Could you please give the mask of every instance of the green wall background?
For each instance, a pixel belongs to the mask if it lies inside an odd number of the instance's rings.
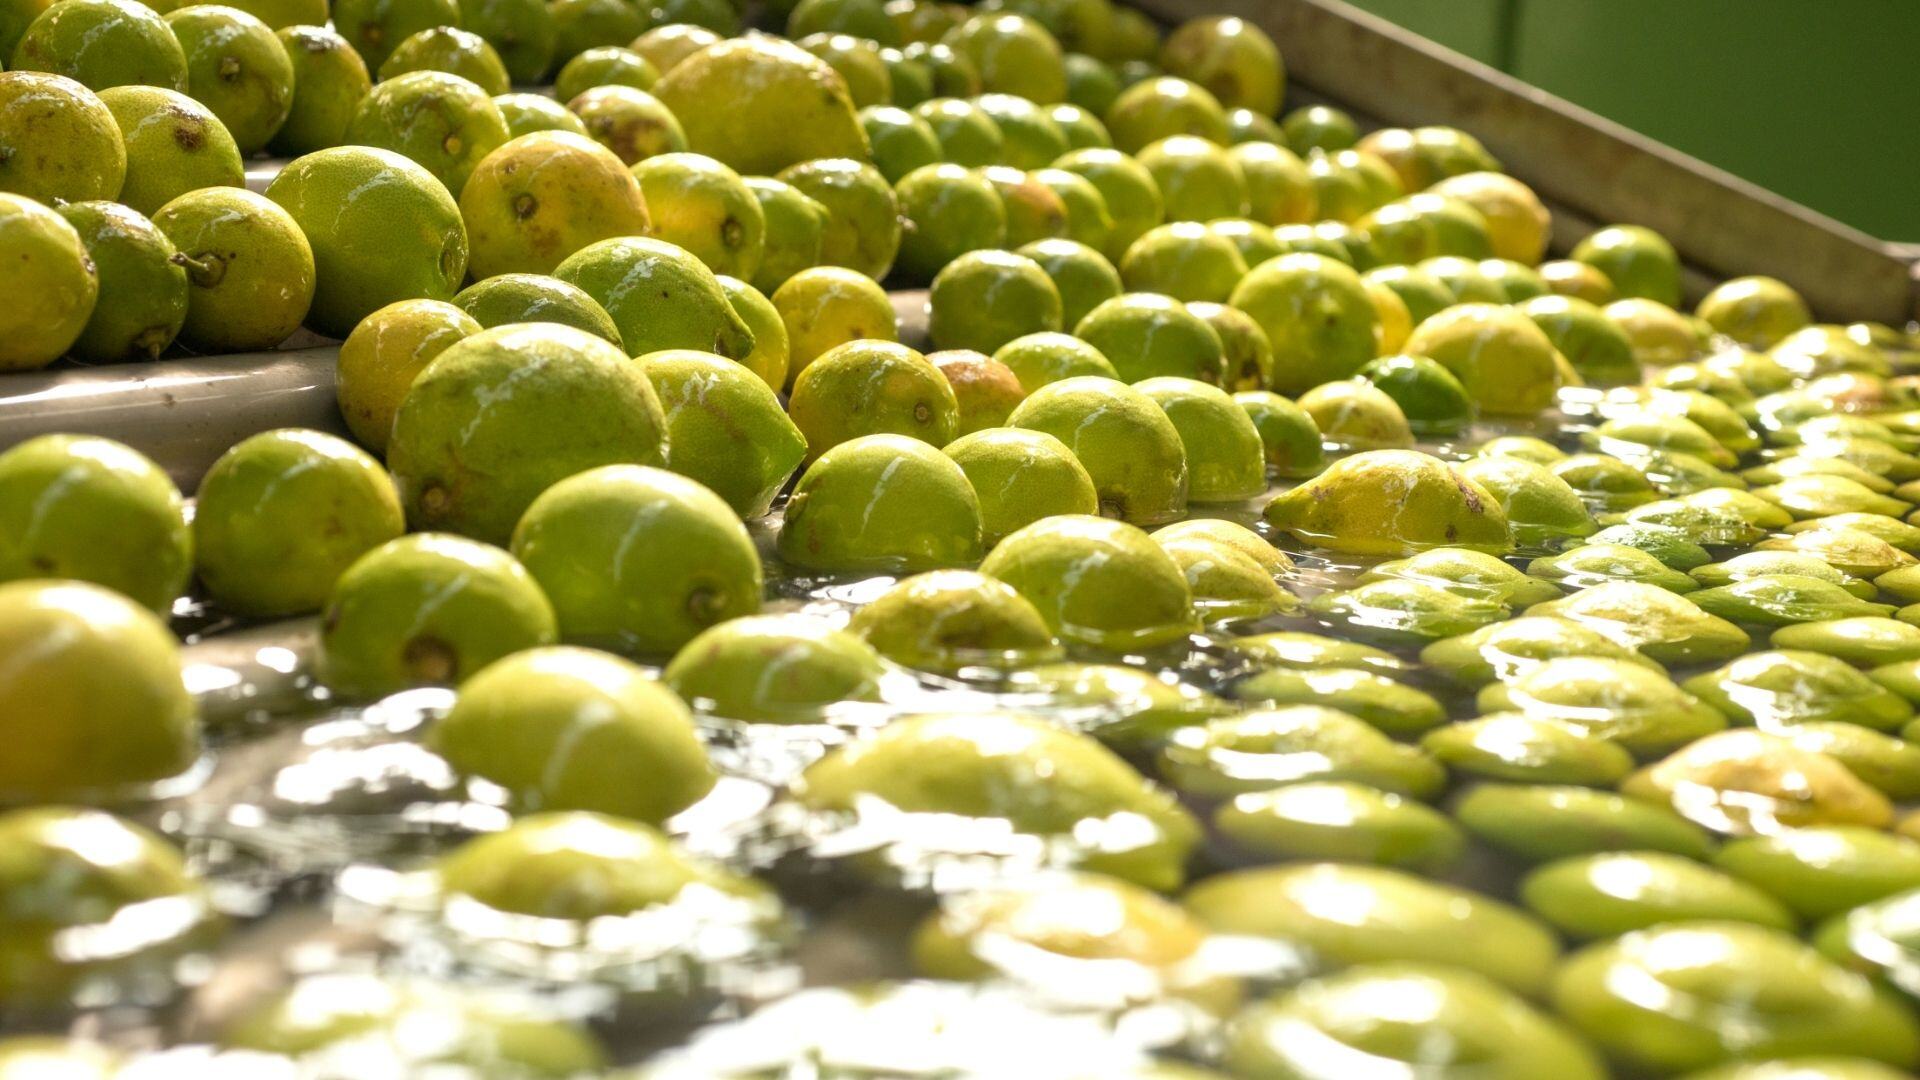
[[[1348,0],[1395,23],[1883,239],[1920,243],[1920,11],[1914,0]]]

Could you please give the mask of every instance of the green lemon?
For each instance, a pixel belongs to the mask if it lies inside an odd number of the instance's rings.
[[[449,75],[457,75],[495,97],[513,89],[513,79],[507,75],[507,65],[483,36],[455,27],[432,27],[403,40],[380,67],[380,81],[384,82],[411,71],[444,71]]]
[[[699,481],[724,499],[741,518],[765,515],[774,497],[801,462],[806,448],[806,439],[781,408],[772,388],[736,363],[714,355],[687,350],[670,350],[647,355],[642,361],[665,411],[667,436],[666,467]]]
[[[1229,141],[1226,114],[1221,101],[1200,84],[1183,77],[1164,76],[1135,83],[1121,92],[1103,116],[1117,149],[1136,155],[1151,143],[1173,136],[1197,136],[1225,146]]]
[[[22,33],[7,66],[14,71],[41,71],[65,76],[95,91],[123,85],[150,85],[182,92],[188,89],[188,67],[181,44],[155,9],[129,0],[63,0],[46,8]]]
[[[372,457],[346,441],[315,431],[284,429],[255,435],[235,445],[210,467],[197,492],[193,531],[195,571],[207,591],[224,608],[248,616],[275,617],[320,610],[338,577],[363,554],[404,533],[404,515],[391,478]]]
[[[659,72],[647,58],[629,48],[614,46],[602,46],[584,50],[566,62],[554,76],[553,87],[555,99],[564,102],[572,101],[587,90],[600,86],[621,85],[649,92],[658,82]]]
[[[1036,718],[1009,712],[908,716],[837,750],[810,766],[793,785],[793,796],[805,807],[827,813],[856,813],[863,803],[879,803],[898,813],[990,820],[1018,834],[1047,839],[1050,864],[1080,867],[1154,889],[1176,889],[1185,877],[1184,861],[1200,835],[1197,823],[1169,794],[1145,781],[1131,766],[1087,736],[1062,730]],[[1095,847],[1082,839],[1116,815],[1124,815],[1138,830]]]
[[[1333,1080],[1346,1074],[1343,1062],[1361,1062],[1393,1071],[1427,1070],[1436,1076],[1474,1076],[1490,1080],[1515,1080],[1551,1076],[1577,1080],[1598,1080],[1608,1074],[1596,1054],[1555,1021],[1518,995],[1485,978],[1445,966],[1391,963],[1362,965],[1344,973],[1318,978],[1242,1011],[1228,1030],[1225,1056],[1235,1075],[1260,1080]]]
[[[359,53],[369,71],[378,71],[395,48],[415,33],[438,26],[461,26],[461,12],[457,0],[334,0],[331,13],[333,26]]]
[[[618,329],[603,308],[582,290],[559,279],[536,274],[510,273],[484,278],[454,296],[453,305],[463,311],[483,328],[530,322],[554,322],[589,332],[617,346],[622,344]]]
[[[344,143],[348,125],[372,85],[365,61],[343,36],[319,24],[282,27],[276,33],[290,60],[294,74],[292,98],[287,116],[267,146],[277,155],[297,156]]]
[[[0,371],[37,370],[55,361],[79,340],[95,311],[101,276],[80,232],[60,214],[31,198],[0,192],[0,240],[11,255],[0,271],[0,285],[36,298],[37,304],[15,306],[10,313],[0,317]]]
[[[945,446],[942,452],[959,464],[976,492],[981,509],[984,540],[990,545],[1033,522],[1059,514],[1092,514],[1098,511],[1098,496],[1091,476],[1066,445],[1052,435],[1015,428],[987,428],[959,438]]]
[[[1197,502],[1232,502],[1251,498],[1265,490],[1264,450],[1260,436],[1251,419],[1224,390],[1195,380],[1175,377],[1158,377],[1135,384],[1135,388],[1159,405],[1180,436],[1187,461],[1189,501]]]
[[[213,5],[193,5],[172,10],[165,19],[185,51],[188,73],[188,93],[217,115],[245,157],[262,150],[289,116],[293,101],[295,72],[288,51],[266,23],[240,10]]]
[[[477,279],[512,273],[548,274],[577,251],[602,239],[647,234],[653,221],[641,185],[612,152],[582,136],[566,132],[547,131],[513,138],[479,160],[460,194],[459,204],[471,247],[470,268]]]
[[[553,271],[554,276],[585,291],[614,319],[626,353],[637,356],[664,349],[685,348],[711,352],[742,362],[752,355],[755,343],[752,332],[731,303],[715,274],[689,252],[674,245],[644,237],[624,236],[594,242],[566,257]]]
[[[877,701],[885,667],[876,651],[861,638],[799,613],[738,618],[708,629],[680,650],[661,675],[671,689],[705,713],[738,721],[780,723],[812,723],[837,704]]]
[[[557,631],[554,610],[526,569],[501,549],[447,534],[417,533],[382,544],[356,561],[334,584],[321,621],[319,669],[322,682],[340,694],[371,699],[417,685],[454,685],[503,656],[556,641]]]
[[[1536,993],[1547,986],[1560,949],[1551,932],[1529,916],[1487,897],[1446,884],[1429,882],[1389,869],[1326,862],[1228,872],[1202,882],[1187,892],[1186,906],[1219,932],[1275,937],[1304,944],[1324,961],[1347,965],[1383,962],[1433,963],[1472,972],[1524,993]]]
[[[1309,254],[1293,254],[1271,260],[1249,272],[1232,293],[1229,304],[1250,314],[1266,333],[1274,351],[1272,387],[1282,393],[1297,394],[1319,384],[1352,375],[1376,355],[1380,343],[1378,315],[1356,272],[1331,259]],[[1408,352],[1428,355],[1408,343]]]
[[[486,665],[461,683],[454,706],[428,732],[429,745],[459,771],[498,784],[521,809],[595,811],[656,825],[696,802],[712,788],[716,778],[684,702],[635,665],[611,655],[574,647],[545,647],[518,652]],[[649,778],[643,786],[629,782],[639,774]]]
[[[1841,968],[1787,934],[1741,923],[1696,922],[1642,930],[1573,954],[1554,977],[1551,994],[1556,1009],[1590,1040],[1627,1065],[1667,1072],[1797,1054],[1850,1053],[1907,1067],[1920,1058],[1920,1028],[1905,1007],[1879,995],[1866,979]]]
[[[893,303],[884,289],[872,279],[844,267],[818,266],[798,271],[776,290],[770,299],[786,325],[791,359],[785,376],[789,385],[819,356],[849,342],[871,339],[897,341],[900,333]]]
[[[529,504],[552,483],[595,466],[613,464],[657,465],[664,459],[665,419],[657,396],[641,369],[605,340],[560,324],[538,323],[506,326],[470,335],[441,352],[417,377],[395,416],[388,458],[414,527],[458,531],[489,541],[505,542]]]
[[[95,363],[157,358],[175,339],[187,315],[188,278],[171,241],[143,216],[125,206],[109,202],[68,203],[58,211],[76,229],[97,272],[101,290],[113,293],[119,302],[107,305],[97,304],[71,351],[76,358]]]
[[[865,157],[869,148],[845,83],[829,65],[796,46],[770,38],[736,38],[701,50],[675,66],[665,68],[654,92],[685,126],[691,150],[716,158],[744,174],[771,175],[798,163],[818,159]]]
[[[1006,237],[1006,212],[997,191],[987,181],[957,164],[932,164],[912,170],[897,182],[896,193],[904,216],[910,224],[903,235],[900,257],[900,268],[915,277],[931,279],[945,267],[968,252],[1001,246]]]
[[[1007,366],[979,353],[963,350],[934,353],[929,357],[952,390],[957,404],[956,436],[988,428],[1004,426],[1013,409],[1025,398],[1025,392],[1017,375]]]
[[[1614,225],[1602,229],[1585,238],[1573,249],[1572,258],[1604,272],[1621,298],[1647,298],[1672,307],[1680,302],[1679,260],[1671,244],[1651,229],[1629,225]]]
[[[244,187],[245,166],[236,143],[219,119],[204,106],[183,94],[161,88],[128,86],[109,89],[100,96],[119,126],[127,148],[126,181],[116,198],[131,208],[150,215],[175,198],[206,187]]]
[[[408,299],[450,300],[465,277],[468,259],[467,236],[456,201],[432,174],[400,154],[365,146],[344,146],[310,153],[289,163],[267,187],[265,194],[290,214],[311,245],[317,277],[308,325],[322,334],[344,338],[363,317],[392,302]]]
[[[1095,483],[1101,513],[1137,524],[1162,524],[1183,514],[1188,500],[1189,468],[1180,433],[1154,398],[1116,381],[1096,376],[1078,376],[1051,383],[1031,393],[1009,417],[1009,426],[1043,432],[1059,439],[1074,453]]]
[[[1060,515],[1039,520],[1012,533],[996,544],[981,567],[981,572],[1006,582],[1030,600],[1061,639],[1118,651],[1152,648],[1182,640],[1196,628],[1191,595],[1181,566],[1137,527],[1089,515]]]
[[[563,131],[583,136],[591,137],[583,120],[561,103],[538,94],[528,93],[511,93],[495,96],[493,100],[500,109],[506,122],[510,136],[514,138],[539,131]]]
[[[799,271],[818,265],[822,241],[829,214],[824,206],[792,186],[771,178],[750,176],[744,181],[761,205],[766,225],[763,258],[751,281],[754,287],[769,296]],[[911,232],[903,238],[903,258],[908,249]],[[902,193],[903,212],[911,214]]]
[[[857,610],[848,627],[883,656],[903,666],[924,671],[959,673],[969,668],[1014,666],[1059,660],[1062,653],[1041,613],[1012,586],[983,574],[962,570],[939,570],[906,578]]]
[[[743,526],[724,501],[696,482],[662,470],[630,465],[611,465],[578,473],[548,488],[529,507],[514,531],[512,549],[552,601],[563,633],[568,639],[607,643],[642,653],[670,653],[710,625],[759,610],[762,584],[760,560]]]
[[[106,101],[78,82],[60,75],[22,71],[0,72],[0,190],[44,202],[119,199],[127,176],[129,155],[121,139],[121,123]],[[134,206],[146,213],[153,207]]]
[[[165,981],[185,954],[211,947],[222,924],[202,882],[173,844],[143,827],[99,811],[48,807],[17,810],[0,816],[0,842],[6,843],[10,856],[0,876],[0,911],[5,913],[8,966],[0,981],[0,994],[12,1007],[38,1011],[71,1007],[74,998],[99,988],[125,993],[154,980]],[[13,1039],[0,1048],[0,1073],[16,1077],[53,1076],[85,1080],[106,1075],[103,1052],[92,1055],[13,1051]],[[66,941],[162,910],[170,917],[113,950],[72,950]]]
[[[963,565],[979,557],[982,528],[979,503],[965,474],[955,462],[923,442],[900,435],[878,434],[858,437],[826,451],[805,470],[788,501],[777,543],[780,556],[792,565],[823,571],[915,571]]]
[[[1314,420],[1293,402],[1269,391],[1255,390],[1235,393],[1233,398],[1251,418],[1261,438],[1267,463],[1282,476],[1299,478],[1315,474],[1324,466],[1324,451],[1321,435]]]
[[[877,169],[861,161],[846,159],[823,159],[799,163],[783,170],[777,177],[820,203],[828,212],[828,223],[822,235],[821,259],[824,264],[841,266],[858,271],[878,281],[884,279],[895,261],[901,242],[899,204],[890,185]]]
[[[78,581],[28,580],[0,585],[0,640],[14,659],[0,682],[0,724],[11,750],[0,767],[0,791],[28,803],[98,798],[115,788],[169,779],[188,769],[200,754],[198,710],[184,683],[177,641],[157,617],[118,594]]]
[[[378,83],[358,107],[345,137],[354,144],[398,152],[426,169],[450,192],[460,192],[480,161],[510,138],[505,120],[485,89],[461,77],[437,71],[412,71]]]
[[[578,117],[590,137],[615,153],[624,164],[631,165],[657,154],[685,151],[689,145],[678,119],[652,94],[622,85],[593,87],[568,102],[567,108]]]
[[[296,217],[269,199],[242,188],[213,187],[191,191],[166,203],[154,214],[153,223],[168,237],[185,263],[189,286],[187,315],[179,337],[188,345],[211,353],[272,349],[286,339],[311,315],[317,289],[316,256]]]
[[[633,165],[632,171],[642,189],[652,225],[648,235],[687,249],[717,273],[746,278],[756,273],[765,248],[766,221],[759,202],[738,174],[714,159],[697,154],[676,153],[653,156]]]
[[[91,436],[47,435],[24,441],[0,455],[0,501],[7,524],[0,536],[0,580],[31,578],[73,579],[110,587],[156,611],[166,614],[185,587],[192,563],[192,544],[182,496],[167,475],[149,459],[123,444]]]
[[[1433,547],[1460,547],[1503,555],[1512,546],[1505,512],[1494,496],[1457,467],[1415,450],[1366,451],[1337,461],[1311,480],[1276,497],[1264,510],[1267,522],[1305,541],[1337,551],[1403,557]]]
[[[479,36],[494,49],[512,82],[524,85],[538,83],[550,67],[557,42],[557,21],[544,2],[533,0],[462,0],[460,26]]]
[[[385,454],[397,411],[416,377],[444,349],[484,328],[478,321],[453,305],[436,300],[410,300],[388,305],[365,318],[341,345],[336,363],[336,399],[353,437],[375,453]]]

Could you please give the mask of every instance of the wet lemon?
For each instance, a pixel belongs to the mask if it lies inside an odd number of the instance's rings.
[[[288,164],[267,188],[265,195],[288,211],[311,244],[318,279],[307,324],[321,333],[343,339],[365,315],[397,300],[417,298],[450,300],[465,277],[468,259],[467,235],[457,203],[435,176],[401,155],[374,147],[337,147],[309,154]]]
[[[865,339],[896,341],[899,335],[896,313],[886,292],[870,278],[845,268],[824,266],[807,269],[790,277],[770,298],[786,326],[791,354],[786,380],[790,386],[814,359],[839,345]]]
[[[1229,141],[1226,114],[1219,100],[1205,88],[1185,78],[1167,76],[1140,81],[1125,89],[1103,115],[1116,149],[1137,155],[1152,143],[1176,135],[1197,136],[1219,145],[1226,145]]]
[[[614,153],[578,134],[548,131],[513,138],[480,160],[460,195],[459,204],[471,247],[470,268],[477,279],[510,273],[546,274],[579,249],[605,238],[647,234],[651,216],[640,186]]]
[[[36,580],[0,585],[0,641],[13,661],[0,684],[0,722],[11,750],[0,767],[0,790],[29,803],[99,798],[110,789],[168,779],[188,770],[200,753],[197,709],[183,682],[177,643],[163,622],[118,594],[82,582]],[[88,831],[89,866],[109,865],[149,881],[148,872],[129,868],[120,835]],[[9,897],[63,887],[71,874],[44,875],[28,890],[9,881]],[[9,949],[20,955],[12,935],[41,920],[14,914],[18,900],[9,900]],[[92,845],[103,837],[119,857],[101,861]],[[26,854],[15,833],[9,837],[10,867]]]
[[[310,314],[316,286],[315,255],[298,222],[281,205],[247,190],[235,188],[204,188],[178,197],[159,209],[153,220],[184,259],[190,286],[187,315],[180,337],[194,348],[214,353],[269,349],[288,338]]]
[[[510,135],[515,138],[540,131],[561,131],[591,137],[583,120],[562,104],[538,94],[526,93],[512,93],[496,96],[494,100],[506,121]]]
[[[1188,500],[1188,464],[1180,433],[1154,399],[1122,382],[1096,376],[1079,376],[1053,382],[1032,392],[1008,418],[1008,425],[1053,435],[1072,451],[1094,481],[1101,514],[1139,525],[1163,524],[1184,514]]]
[[[111,88],[100,96],[118,125],[127,149],[126,180],[117,199],[141,213],[151,214],[177,196],[208,187],[244,187],[245,166],[239,148],[219,119],[196,100],[163,88],[130,86]]]
[[[1405,352],[1434,359],[1454,372],[1482,412],[1500,415],[1531,415],[1551,405],[1560,380],[1559,366],[1563,361],[1549,338],[1527,316],[1512,308],[1478,304],[1461,304],[1422,323],[1404,345]]]
[[[462,23],[458,0],[335,0],[331,10],[333,27],[360,53],[370,71],[378,71],[393,50],[413,34],[438,26],[458,26]]]
[[[1479,210],[1486,222],[1493,255],[1531,266],[1537,264],[1545,254],[1551,226],[1551,215],[1534,192],[1521,181],[1497,172],[1474,172],[1447,178],[1428,189],[1434,194],[1458,199]]]
[[[59,212],[78,232],[97,271],[101,291],[115,298],[111,304],[96,304],[87,325],[71,349],[77,359],[93,363],[156,359],[174,340],[186,319],[189,290],[187,272],[172,242],[144,216],[122,205],[109,202],[83,202],[64,205]]]
[[[1248,273],[1234,290],[1228,303],[1252,316],[1268,336],[1274,355],[1272,388],[1284,394],[1298,394],[1320,383],[1350,376],[1378,354],[1380,346],[1380,322],[1374,305],[1358,274],[1337,261],[1313,254],[1290,254],[1270,261]]]
[[[872,148],[873,162],[887,180],[897,185],[906,175],[919,168],[939,162],[943,156],[940,141],[929,124],[911,112],[889,105],[872,105],[861,108],[860,117]]]
[[[1184,377],[1222,386],[1227,376],[1224,344],[1209,324],[1182,304],[1169,297],[1151,293],[1127,293],[1099,305],[1074,328],[1074,334],[1096,348],[1111,363],[1121,379],[1132,382],[1163,375]]]
[[[539,82],[551,65],[558,35],[554,17],[543,0],[462,0],[460,26],[484,40],[495,50],[512,82],[525,85]]]
[[[36,298],[35,304],[10,305],[0,317],[0,370],[28,370],[46,366],[66,352],[83,332],[95,307],[99,289],[99,274],[77,230],[57,213],[42,204],[17,195],[0,193],[0,237],[11,257],[0,264],[0,285],[14,295]]]
[[[555,642],[557,633],[554,611],[530,573],[505,551],[461,537],[436,533],[419,533],[390,541],[361,557],[335,582],[321,621],[319,673],[326,686],[343,695],[369,700],[418,685],[454,685],[503,656]]]
[[[660,465],[664,457],[665,419],[657,396],[641,369],[619,349],[587,333],[554,324],[523,324],[490,329],[468,336],[440,353],[417,377],[396,414],[387,456],[414,528],[452,530],[491,542],[506,540],[529,504],[551,484],[592,467],[610,464]]]
[[[1162,68],[1206,87],[1228,108],[1245,108],[1259,115],[1272,116],[1278,112],[1283,99],[1285,72],[1281,57],[1271,38],[1257,27],[1239,18],[1211,16],[1188,20],[1166,38],[1159,51],[1159,61]]]
[[[933,362],[952,389],[958,405],[956,433],[962,435],[988,428],[1003,426],[1014,408],[1025,398],[1025,391],[1017,375],[1005,364],[969,349],[934,353],[927,358]]]
[[[579,116],[589,135],[616,154],[626,164],[631,165],[654,155],[687,150],[688,142],[679,120],[652,94],[626,86],[615,85],[591,88],[570,101],[567,108]]]
[[[765,222],[765,241],[760,266],[750,280],[755,288],[770,295],[796,273],[819,264],[821,246],[829,216],[826,207],[789,184],[767,177],[747,177],[745,183],[760,204]]]
[[[341,144],[353,115],[373,85],[365,62],[342,35],[317,24],[281,28],[276,34],[287,53],[294,71],[293,93],[287,116],[267,145],[274,154],[294,156]]]
[[[1678,257],[1671,244],[1653,230],[1638,226],[1617,225],[1604,228],[1582,240],[1572,253],[1572,258],[1598,269],[1608,277],[1620,297],[1651,299],[1672,307],[1680,302],[1680,278]]]
[[[454,27],[435,27],[417,32],[404,40],[380,67],[379,78],[384,81],[412,71],[439,71],[465,78],[479,86],[491,96],[506,94],[511,90],[511,81],[503,61],[492,45],[475,32]]]
[[[904,230],[899,258],[902,269],[916,278],[930,279],[956,259],[971,251],[1002,246],[1006,236],[1006,211],[999,195],[990,183],[971,171],[954,164],[935,164],[916,169],[901,179],[895,190],[908,227]]]
[[[725,501],[698,482],[658,468],[618,464],[583,471],[557,482],[533,501],[514,530],[512,550],[553,603],[561,631],[570,640],[602,643],[630,651],[653,654],[671,653],[710,626],[759,611],[763,584],[760,560],[747,530]]]
[[[874,167],[849,158],[808,161],[783,170],[777,177],[822,204],[828,210],[828,222],[822,237],[821,262],[851,268],[877,281],[884,279],[894,263],[900,244],[899,205],[892,188]]]
[[[806,438],[809,463],[835,446],[864,435],[893,434],[910,436],[941,448],[958,434],[958,404],[953,390],[939,369],[919,352],[898,343],[882,341],[857,341],[841,345],[817,357],[795,379],[787,410]]]
[[[718,274],[750,279],[757,270],[765,249],[766,220],[759,202],[737,173],[713,158],[691,153],[657,155],[635,164],[632,169],[644,194],[652,225],[649,235],[686,248]]]
[[[1066,99],[1066,76],[1058,40],[1036,21],[1021,15],[980,13],[962,23],[947,34],[943,42],[974,65],[986,91],[1020,96],[1038,104],[1050,104]]]
[[[399,152],[422,166],[445,186],[448,193],[460,193],[477,164],[509,138],[504,117],[484,90],[468,80],[437,71],[414,71],[377,84],[355,113],[346,134],[349,143]]]
[[[1237,160],[1217,145],[1202,137],[1178,135],[1157,141],[1139,151],[1138,161],[1152,176],[1162,198],[1168,221],[1209,221],[1217,218],[1245,216],[1249,191]]]
[[[704,48],[670,69],[665,67],[654,93],[683,122],[691,150],[709,155],[746,174],[769,175],[801,162],[825,158],[865,158],[869,148],[844,80],[829,65],[796,46],[770,38],[741,38]]]
[[[421,371],[447,347],[483,329],[483,325],[462,310],[441,300],[410,300],[397,302],[368,315],[342,343],[336,364],[336,400],[350,431],[362,445],[384,455],[399,405]]]
[[[1050,238],[1020,246],[1016,252],[1035,261],[1053,280],[1062,298],[1062,327],[1075,327],[1090,312],[1101,304],[1122,294],[1124,287],[1118,271],[1100,251],[1068,239]]]
[[[185,51],[188,74],[187,92],[220,118],[244,157],[263,149],[291,112],[295,72],[285,47],[265,23],[244,12],[215,5],[193,5],[172,11],[165,19]]]
[[[989,354],[1014,339],[1033,333],[1061,330],[1061,301],[1050,277],[1031,259],[1006,251],[979,251],[966,254],[948,264],[934,279],[929,295],[929,335],[937,349],[969,349]]]
[[[48,203],[119,198],[129,164],[115,117],[103,100],[86,87],[63,76],[21,71],[0,73],[0,190]]]
[[[197,492],[193,531],[196,574],[216,602],[229,611],[259,617],[277,617],[319,610],[336,580],[358,557],[405,532],[404,516],[392,481],[380,464],[352,444],[320,432],[289,429],[255,435],[235,445],[211,466]]]
[[[777,541],[780,556],[791,565],[825,571],[915,572],[970,564],[980,557],[982,530],[979,503],[965,474],[955,462],[923,442],[899,435],[877,434],[853,439],[822,454],[802,475],[788,501]]]
[[[153,611],[166,614],[187,584],[192,564],[192,544],[184,499],[169,477],[150,459],[119,442],[90,436],[50,435],[29,439],[0,455],[0,516],[6,527],[0,534],[0,581],[27,578],[72,579],[110,588]]]
[[[659,72],[649,60],[630,49],[618,47],[598,47],[585,50],[565,63],[553,80],[554,96],[561,101],[571,101],[587,90],[598,86],[622,85],[649,92],[659,79]]]
[[[123,85],[151,85],[184,92],[189,88],[186,58],[179,41],[153,8],[127,0],[63,0],[48,7],[30,23],[16,45],[8,66],[14,70],[48,72],[66,76],[96,91]]]
[[[693,350],[670,350],[649,354],[641,360],[665,411],[668,435],[665,463],[669,469],[707,485],[743,518],[761,517],[803,459],[808,442],[783,409],[774,387],[733,361]]]

